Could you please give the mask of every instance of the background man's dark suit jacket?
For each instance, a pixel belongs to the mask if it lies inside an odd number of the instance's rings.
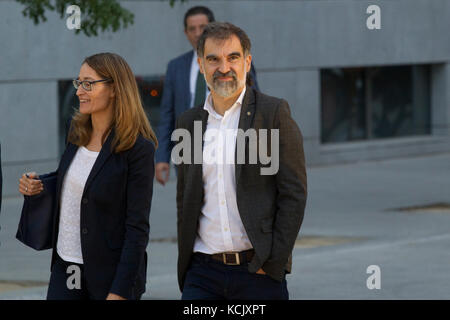
[[[272,278],[281,281],[286,271],[291,273],[291,254],[303,219],[307,193],[307,184],[302,136],[297,124],[291,117],[288,103],[284,100],[268,96],[247,87],[240,115],[239,127],[245,131],[249,128],[260,129],[279,129],[279,172],[274,175],[260,175],[260,168],[264,166],[258,160],[258,164],[237,164],[235,167],[237,203],[242,222],[255,251],[255,255],[249,265],[249,272],[256,272],[260,267]],[[198,223],[203,203],[204,191],[202,177],[202,164],[194,164],[192,159],[191,164],[178,164],[177,192],[178,238],[178,279],[181,292],[184,280],[193,252],[194,243],[197,235]],[[194,141],[194,121],[202,121],[202,129],[204,134],[209,113],[200,106],[187,111],[178,118],[176,128],[183,128],[189,131]],[[192,144],[191,156],[194,157],[194,143]],[[245,150],[248,155],[248,142]]]
[[[190,108],[191,97],[190,86],[190,71],[194,53],[192,50],[174,59],[169,62],[165,78],[163,92],[160,109],[160,118],[157,133],[159,145],[156,154],[156,162],[165,162],[170,163],[170,157],[173,145],[171,141],[171,135],[175,127],[176,118],[182,113]],[[256,77],[256,72],[252,64],[250,75],[253,81],[253,88],[258,89]]]
[[[114,136],[114,130],[112,130],[102,147],[87,180],[81,201],[80,220],[80,232],[84,269],[89,291],[95,299],[106,299],[108,293],[114,293],[128,299],[138,299],[145,290],[147,262],[146,248],[149,238],[149,218],[153,189],[154,167],[154,145],[140,135],[131,149],[116,154],[111,152],[111,143]],[[57,239],[59,229],[60,201],[64,177],[76,153],[78,146],[68,142],[59,164],[57,182],[57,200],[53,231],[53,249],[51,267],[55,263]]]

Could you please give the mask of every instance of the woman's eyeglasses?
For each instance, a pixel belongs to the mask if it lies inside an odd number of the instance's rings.
[[[88,81],[88,80],[81,81],[77,79],[75,79],[74,81],[73,79],[73,84],[76,90],[77,88],[77,91],[80,85],[87,91],[91,91],[94,83],[103,82],[112,81],[112,79],[104,79],[92,81]]]

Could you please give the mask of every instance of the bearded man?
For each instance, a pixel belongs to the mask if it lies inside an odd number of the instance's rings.
[[[195,146],[195,139],[201,139],[201,154],[196,156],[193,147],[192,158],[178,164],[177,189],[178,259],[178,280],[183,299],[289,299],[285,274],[291,272],[293,248],[303,220],[307,193],[307,185],[302,136],[300,130],[290,114],[288,103],[284,100],[263,94],[246,85],[246,80],[252,61],[250,40],[243,30],[229,23],[214,22],[207,25],[198,42],[197,52],[199,68],[205,79],[210,92],[204,104],[184,112],[177,120],[176,127],[189,133],[193,142],[187,145]],[[271,159],[278,158],[279,164],[276,171],[269,174],[263,174],[268,162],[261,158],[251,162],[253,151],[266,145],[276,146],[277,155],[271,153]],[[244,162],[235,160],[243,158],[239,154],[239,130],[246,133],[244,147]],[[260,130],[277,131],[270,141],[261,141]],[[202,130],[193,130],[200,122]],[[207,157],[217,161],[204,161]]]

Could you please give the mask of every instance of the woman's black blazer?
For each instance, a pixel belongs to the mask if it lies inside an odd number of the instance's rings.
[[[138,299],[145,291],[147,260],[146,248],[149,240],[149,218],[153,189],[154,167],[154,155],[155,149],[153,143],[139,135],[132,149],[117,153],[111,152],[111,145],[114,134],[114,128],[104,143],[89,175],[84,189],[80,206],[80,230],[83,265],[87,288],[94,299],[105,299],[110,292],[128,299]],[[53,225],[53,249],[51,267],[54,265],[59,224],[61,191],[64,177],[76,153],[78,146],[68,142],[58,167],[56,203],[56,212]]]

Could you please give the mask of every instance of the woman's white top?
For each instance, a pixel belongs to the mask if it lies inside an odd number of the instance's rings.
[[[58,239],[57,240],[57,252],[63,260],[80,264],[83,264],[80,233],[80,205],[84,189],[87,179],[96,160],[99,152],[91,151],[81,145],[77,151],[64,178],[62,188]]]

